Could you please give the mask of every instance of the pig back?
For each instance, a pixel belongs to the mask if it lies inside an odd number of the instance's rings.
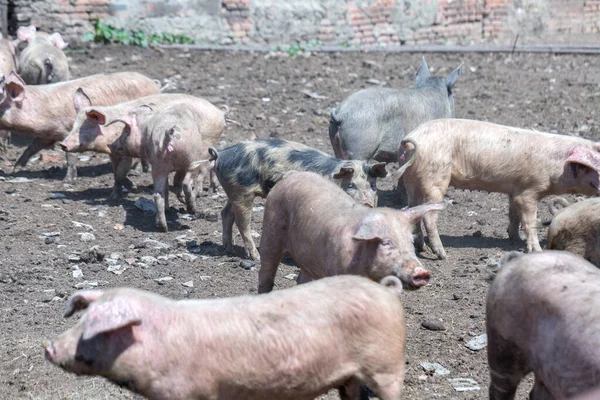
[[[17,71],[17,64],[13,49],[10,43],[7,39],[0,39],[0,73],[3,73],[6,78],[12,71]]]

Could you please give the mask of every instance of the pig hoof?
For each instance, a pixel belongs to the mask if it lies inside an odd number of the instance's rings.
[[[165,225],[160,224],[158,225],[157,226],[158,230],[166,233],[168,232],[168,227],[165,223]]]

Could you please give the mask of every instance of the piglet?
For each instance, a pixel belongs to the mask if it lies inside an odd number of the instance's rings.
[[[17,39],[28,44],[26,48],[21,51],[19,58],[19,67],[18,72],[21,77],[27,84],[34,85],[52,83],[69,80],[70,78],[69,67],[67,58],[63,51],[67,46],[59,33],[54,33],[50,34],[37,31],[35,26],[31,25],[27,27],[20,27],[17,31]]]
[[[571,399],[596,387],[599,383],[600,367],[600,270],[578,256],[565,252],[552,250],[525,255],[515,252],[508,253],[500,260],[500,270],[490,287],[487,299],[486,319],[488,340],[488,357],[491,379],[489,394],[491,400],[513,400],[519,383],[530,372],[534,372],[535,382],[529,399]]]
[[[549,226],[547,238],[547,249],[560,250],[564,250],[579,255],[598,267],[600,267],[600,198],[593,198],[572,204],[561,210],[557,211],[555,207],[551,207],[555,214]]]
[[[168,208],[168,174],[176,170],[175,182],[181,182],[188,212],[196,213],[194,182],[198,174],[205,176],[209,170],[208,147],[214,145],[225,128],[224,112],[207,101],[202,102],[185,102],[173,104],[153,112],[151,105],[147,108],[149,112],[134,112],[111,121],[124,123],[128,129],[124,131],[120,138],[109,146],[113,154],[147,159],[152,167],[152,174],[154,186],[154,199],[156,207],[156,226],[165,233],[168,229],[164,210]]]
[[[357,203],[338,186],[315,172],[292,172],[288,173],[271,191],[266,201],[259,252],[261,261],[258,292],[264,293],[272,290],[277,269],[284,253],[290,253],[302,271],[302,281],[312,280],[334,275],[347,274],[361,275],[377,281],[388,275],[393,275],[399,278],[408,289],[417,289],[429,283],[430,273],[422,267],[415,254],[411,226],[420,220],[426,213],[444,209],[447,204],[443,202],[424,205],[402,211],[386,208],[371,208]]]
[[[481,121],[458,119],[440,119],[425,123],[410,133],[403,143],[401,154],[406,156],[413,151],[409,139],[419,146],[413,165],[406,169],[403,178],[409,197],[409,205],[413,206],[442,200],[449,186],[464,189],[506,193],[509,197],[509,237],[513,240],[519,240],[519,223],[526,233],[527,251],[541,251],[536,229],[537,222],[536,218],[538,202],[546,196],[553,194],[576,193],[591,195],[600,194],[600,144],[581,138],[509,127]],[[424,223],[432,249],[439,258],[444,259],[446,255],[437,230],[437,215],[432,213],[425,216]],[[418,224],[415,228],[417,238],[415,244],[420,250],[424,249],[423,234]]]
[[[98,375],[151,399],[189,400],[270,399],[305,400],[314,398],[333,388],[338,388],[342,398],[353,400],[367,399],[367,395],[361,385],[367,385],[382,400],[398,400],[401,396],[405,367],[405,324],[403,308],[398,296],[403,288],[396,277],[387,277],[379,284],[357,276],[339,276],[260,296],[246,296],[222,299],[174,301],[146,291],[126,288],[76,292],[67,302],[65,318],[79,310],[87,309],[79,322],[52,342],[45,342],[46,359],[67,371],[82,375]]]

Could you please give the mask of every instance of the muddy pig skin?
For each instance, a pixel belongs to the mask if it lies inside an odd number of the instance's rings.
[[[208,148],[217,142],[225,127],[225,113],[207,101],[198,98],[198,101],[171,104],[161,109],[154,110],[152,106],[148,107],[149,111],[132,113],[114,120],[125,124],[128,129],[124,130],[121,136],[109,146],[112,154],[147,159],[151,166],[154,189],[154,200],[156,207],[156,226],[163,231],[168,231],[165,210],[169,208],[168,174],[175,171],[174,184],[175,188],[182,187],[188,212],[192,214],[196,213],[196,193],[193,186],[199,173],[201,177],[207,176],[210,168]]]
[[[0,85],[3,85],[6,78],[9,74],[17,69],[16,48],[13,42],[7,39],[3,38],[0,33]],[[5,152],[10,142],[10,132],[5,130],[0,130],[0,152]]]
[[[80,110],[70,133],[60,144],[63,150],[69,152],[76,152],[93,151],[110,155],[115,181],[110,200],[119,200],[122,196],[122,187],[124,186],[130,190],[135,189],[135,185],[126,176],[132,165],[132,157],[116,155],[111,152],[110,145],[118,139],[128,127],[124,122],[120,122],[119,118],[126,115],[135,110],[146,105],[150,105],[154,111],[158,111],[170,105],[181,103],[193,104],[197,109],[210,111],[205,113],[206,118],[213,118],[216,125],[223,126],[224,112],[218,109],[205,99],[185,94],[170,94],[160,93],[109,106],[97,106],[88,104]],[[176,182],[175,186],[180,200],[184,200],[183,195]],[[197,191],[201,189],[202,182],[198,182]],[[85,99],[80,99],[81,104],[85,104]]]
[[[598,267],[600,267],[600,198],[594,198],[575,203],[559,211],[553,218],[548,231],[546,248],[554,250],[564,250],[579,255]]]
[[[406,137],[417,144],[416,159],[402,176],[409,196],[409,205],[413,206],[442,200],[449,186],[461,189],[506,193],[509,197],[509,237],[513,240],[519,240],[519,223],[526,234],[527,251],[541,251],[536,229],[537,203],[546,196],[555,194],[576,193],[587,195],[599,195],[600,144],[585,139],[563,135],[546,133],[504,126],[480,121],[457,119],[440,119],[424,123]],[[432,249],[439,258],[444,259],[446,255],[437,230],[437,214],[431,213],[424,217],[424,223]],[[418,223],[415,227],[415,244],[419,250],[424,249],[423,234]],[[408,145],[401,153],[410,153],[412,145]]]
[[[158,84],[144,75],[134,72],[121,72],[110,74],[98,74],[74,80],[44,85],[26,85],[18,75],[11,73],[2,86],[0,94],[0,128],[6,129],[26,135],[35,137],[33,142],[20,157],[15,166],[25,166],[30,157],[44,148],[49,148],[66,137],[72,129],[78,110],[87,104],[104,105],[114,104],[159,92]],[[68,171],[65,179],[72,180],[77,176],[75,155],[67,154]],[[84,104],[79,103],[80,97],[74,96],[78,90],[83,91],[88,99]]]
[[[534,372],[535,383],[530,395],[532,400],[571,399],[596,387],[600,380],[600,270],[578,256],[566,252],[549,250],[541,253],[523,254],[515,252],[508,253],[501,259],[499,272],[488,291],[486,317],[488,341],[488,359],[491,377],[489,395],[491,400],[514,400],[518,384],[527,373]]]
[[[87,310],[78,323],[53,341],[45,343],[47,359],[67,371],[82,375],[98,375],[151,399],[190,400],[263,400],[267,399],[296,400],[311,400],[333,388],[338,388],[343,399],[354,400],[366,399],[367,394],[360,384],[367,385],[382,400],[399,400],[402,391],[405,368],[405,324],[403,308],[399,298],[402,288],[397,278],[388,276],[379,284],[357,276],[338,276],[263,295],[221,299],[176,301],[145,291],[127,288],[76,292],[67,302],[65,318],[82,309]]]
[[[407,289],[417,289],[429,282],[430,274],[422,266],[415,254],[411,227],[427,213],[446,208],[446,202],[424,205],[402,211],[386,208],[371,208],[357,203],[340,188],[320,175],[310,172],[291,172],[274,187],[267,197],[265,208],[260,249],[259,293],[264,293],[272,290],[277,269],[284,253],[289,253],[302,271],[298,282],[319,279],[328,276],[346,274],[361,275],[377,281],[388,275],[393,275],[399,278]]]
[[[421,66],[416,74],[414,87],[405,89],[383,88],[369,88],[354,93],[344,100],[337,109],[332,109],[329,130],[329,135],[336,157],[344,159],[376,160],[386,162],[398,162],[400,144],[402,139],[411,131],[427,120],[442,118],[454,117],[454,99],[452,90],[461,73],[462,64],[445,78],[431,75],[428,65],[423,57]]]
[[[235,221],[242,237],[247,257],[257,260],[259,256],[250,229],[253,199],[257,196],[266,197],[270,190],[283,176],[288,171],[295,170],[316,172],[334,181],[358,202],[374,206],[378,203],[375,182],[377,177],[386,177],[385,163],[368,164],[363,161],[344,161],[302,144],[290,141],[272,139],[242,142],[218,152],[215,148],[209,150],[215,160],[214,171],[228,197],[228,202],[221,212],[223,227],[223,243],[228,252],[233,252],[233,243],[232,228]]]
[[[54,83],[69,80],[70,78],[69,67],[67,58],[63,51],[67,46],[59,33],[48,34],[43,32],[36,32],[35,26],[31,25],[27,27],[20,27],[17,31],[17,37],[19,41],[27,42],[27,47],[20,52],[18,73],[25,82],[30,85],[34,85]]]

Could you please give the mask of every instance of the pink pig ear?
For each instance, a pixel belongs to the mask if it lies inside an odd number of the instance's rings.
[[[589,148],[585,146],[580,145],[573,148],[570,153],[566,161],[568,163],[576,163],[584,166],[596,171],[600,171],[600,152]],[[594,146],[599,151],[600,143],[595,143]]]
[[[62,50],[68,46],[68,43],[65,43],[60,33],[54,33],[48,36],[48,40],[57,48],[61,50]]]
[[[77,311],[87,308],[92,302],[96,300],[104,294],[104,292],[100,290],[88,290],[86,291],[79,291],[72,295],[67,302],[64,314],[64,318],[70,317],[72,315]]]
[[[23,101],[25,97],[25,87],[26,85],[22,78],[13,71],[9,75],[5,82],[5,89],[7,93],[13,101],[18,102]]]
[[[105,125],[106,123],[106,117],[104,113],[95,109],[90,110],[86,112],[86,117],[89,119],[95,120],[99,125]]]
[[[84,92],[83,88],[79,87],[76,91],[74,95],[73,102],[74,107],[77,113],[82,109],[86,107],[91,107],[92,103],[88,95]]]
[[[36,34],[36,29],[34,25],[30,25],[30,26],[18,28],[17,33],[17,38],[21,41],[25,41],[29,43],[31,41],[35,38]]]
[[[353,239],[357,240],[370,241],[381,241],[388,235],[387,226],[382,215],[377,214],[366,217],[362,220],[358,228],[357,232],[353,235]]]
[[[452,201],[446,200],[441,202],[425,204],[410,208],[406,210],[399,212],[402,214],[408,219],[411,224],[413,224],[420,221],[427,212],[444,210]]]
[[[97,304],[88,310],[83,329],[82,339],[87,340],[99,334],[113,331],[135,325],[139,325],[142,323],[141,319],[134,310],[130,301],[126,299],[117,297],[109,301]]]

